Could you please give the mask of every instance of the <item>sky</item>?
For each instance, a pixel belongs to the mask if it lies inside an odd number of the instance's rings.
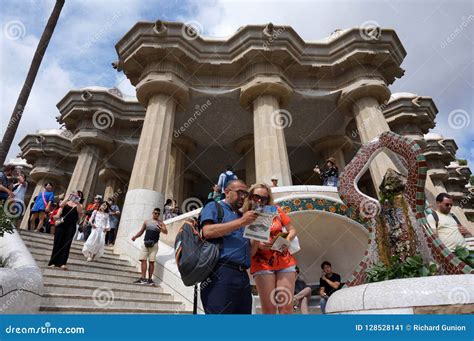
[[[466,159],[474,172],[474,64],[474,1],[389,1],[385,0],[369,1],[191,1],[111,0],[67,0],[38,74],[8,158],[14,158],[20,151],[17,143],[27,134],[46,128],[59,128],[55,118],[59,114],[56,105],[69,90],[89,86],[117,87],[126,94],[134,95],[134,89],[124,75],[111,68],[111,62],[117,60],[114,44],[138,21],[154,21],[158,19],[191,23],[203,37],[229,37],[242,25],[271,23],[292,26],[303,39],[311,41],[328,37],[334,30],[363,26],[369,23],[395,30],[408,53],[402,64],[406,74],[390,86],[391,92],[409,92],[432,97],[439,111],[433,132],[455,139],[459,147],[456,157]],[[0,111],[0,132],[2,136],[25,78],[38,42],[54,5],[54,0],[0,0]]]

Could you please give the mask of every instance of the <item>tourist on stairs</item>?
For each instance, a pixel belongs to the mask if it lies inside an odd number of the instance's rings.
[[[66,266],[72,241],[76,232],[76,225],[82,216],[83,212],[82,204],[83,200],[83,192],[78,190],[70,194],[68,199],[63,201],[60,206],[60,210],[55,218],[56,226],[56,230],[54,238],[54,243],[51,257],[48,266],[53,267],[59,267],[64,270],[68,270]]]
[[[143,243],[141,247],[139,258],[141,265],[141,278],[133,283],[142,284],[155,285],[152,278],[154,271],[154,265],[158,249],[158,243],[161,232],[167,234],[168,232],[165,224],[159,219],[161,211],[159,208],[155,208],[152,213],[152,218],[144,221],[140,230],[136,235],[131,238],[133,242],[145,232],[145,235]],[[146,278],[147,266],[147,261],[149,262],[148,273],[148,279]]]
[[[37,196],[33,207],[31,211],[30,226],[32,226],[35,232],[40,232],[43,228],[44,221],[47,217],[47,215],[50,211],[50,206],[54,199],[53,184],[49,182],[44,185],[44,190],[40,192]],[[37,218],[39,222],[37,226],[35,226]]]
[[[110,231],[110,219],[109,214],[110,206],[108,202],[103,202],[100,206],[98,210],[93,211],[89,221],[91,225],[91,233],[88,239],[84,244],[82,251],[88,262],[103,256],[105,249],[105,236],[108,231]]]

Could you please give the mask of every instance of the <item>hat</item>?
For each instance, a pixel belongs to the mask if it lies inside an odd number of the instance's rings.
[[[326,161],[326,162],[330,162],[334,164],[335,166],[336,162],[336,161],[334,157],[329,157]]]
[[[272,175],[271,180],[277,180],[278,182],[278,177],[277,176],[273,176]]]
[[[98,199],[102,200],[102,196],[98,194],[98,195],[95,196],[94,199]]]

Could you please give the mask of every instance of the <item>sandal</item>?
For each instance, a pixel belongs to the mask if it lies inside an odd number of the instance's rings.
[[[68,269],[66,265],[62,265],[61,267],[60,265],[60,269],[64,270],[65,271],[69,270]]]

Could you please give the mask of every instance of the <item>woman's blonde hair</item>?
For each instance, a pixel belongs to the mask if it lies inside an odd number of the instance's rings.
[[[260,183],[252,185],[249,191],[249,196],[246,198],[242,208],[242,212],[244,212],[248,211],[252,209],[251,202],[250,198],[253,193],[254,195],[254,191],[259,188],[264,188],[267,190],[268,196],[268,201],[265,205],[274,205],[274,201],[272,192],[270,187],[266,184],[262,183]]]

